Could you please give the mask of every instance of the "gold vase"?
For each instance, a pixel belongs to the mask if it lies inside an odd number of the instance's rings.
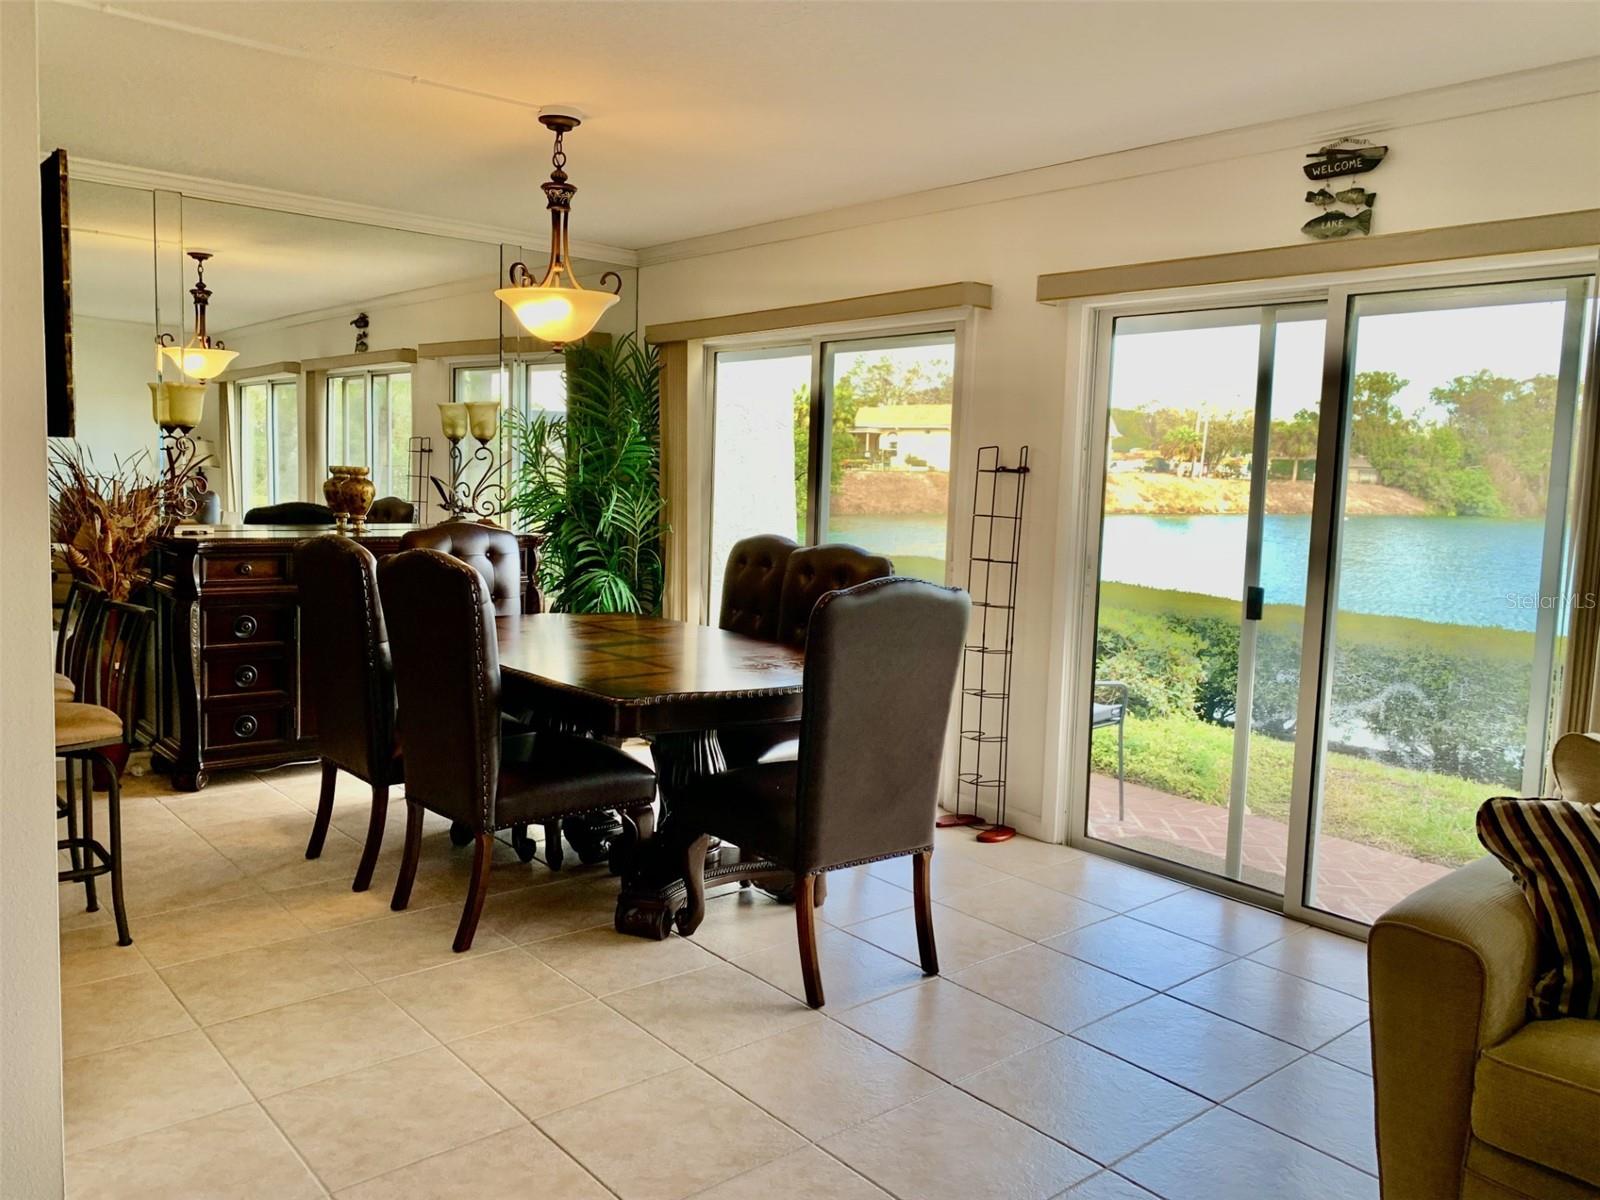
[[[375,484],[370,477],[370,468],[362,466],[349,466],[342,469],[347,473],[340,477],[338,489],[342,504],[342,510],[353,526],[354,532],[359,535],[365,532],[367,514],[374,500],[376,491]]]

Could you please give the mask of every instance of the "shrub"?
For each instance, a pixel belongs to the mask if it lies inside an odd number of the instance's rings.
[[[1109,609],[1101,611],[1096,654],[1096,678],[1118,680],[1128,685],[1130,710],[1146,716],[1166,716],[1174,713],[1193,714],[1198,690],[1204,671],[1200,659],[1200,641],[1160,617],[1122,609]]]

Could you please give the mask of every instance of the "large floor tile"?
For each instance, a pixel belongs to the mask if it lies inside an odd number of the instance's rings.
[[[1185,885],[1169,878],[1097,855],[1085,855],[1028,872],[1025,878],[1116,911],[1125,911],[1185,890]]]
[[[533,1017],[452,1043],[452,1050],[530,1118],[537,1118],[684,1066],[686,1061],[674,1051],[598,1001],[589,1001]]]
[[[367,980],[327,944],[313,936],[189,962],[161,970],[161,976],[202,1026],[223,1021],[306,999],[365,985]]]
[[[1049,888],[1025,878],[1014,877],[1006,881],[952,894],[943,900],[944,905],[1032,940],[1040,940],[1114,916],[1114,911],[1069,894]]]
[[[1372,1055],[1369,1023],[1365,1023],[1318,1048],[1317,1054],[1368,1076],[1372,1075]]]
[[[1074,1036],[1213,1100],[1223,1100],[1301,1056],[1298,1048],[1164,995],[1156,996],[1079,1030]]]
[[[815,1200],[890,1200],[887,1193],[835,1159],[815,1148],[807,1146],[697,1194],[694,1200],[750,1200],[754,1197],[789,1195]]]
[[[1134,918],[1213,946],[1235,955],[1249,954],[1305,927],[1275,913],[1204,891],[1189,888],[1131,911]]]
[[[1095,1164],[1031,1128],[951,1087],[828,1139],[824,1148],[893,1194],[923,1200],[1047,1200],[1095,1171]]]
[[[269,894],[258,892],[238,899],[156,915],[140,922],[138,945],[150,962],[158,968],[305,936],[309,930]]]
[[[842,927],[852,925],[891,913],[910,910],[913,899],[912,894],[904,888],[880,879],[862,868],[849,871],[832,872],[827,875],[827,895],[819,914],[827,923]],[[909,873],[911,859],[901,860]]]
[[[161,977],[147,971],[61,989],[63,1056],[68,1059],[195,1028],[195,1022]]]
[[[1000,843],[978,843],[972,829],[955,829],[936,839],[936,859],[941,852],[970,856],[982,865],[1013,875],[1022,875],[1041,868],[1073,860],[1084,855],[1082,851],[1062,845],[1047,843],[1021,835]]]
[[[911,986],[925,979],[920,966],[842,930],[821,927],[817,939],[822,986],[828,1011],[836,1012]],[[804,999],[805,993],[797,942],[792,936],[790,941],[737,959],[737,965],[799,999]]]
[[[470,950],[459,955],[452,948],[461,913],[450,905],[402,913],[381,920],[349,926],[321,936],[370,981],[379,982],[401,975],[509,948],[511,942],[494,932],[479,926]]]
[[[519,947],[467,958],[384,981],[379,988],[439,1040],[451,1041],[587,999],[588,993]]]
[[[984,864],[972,855],[936,852],[932,857],[930,871],[930,889],[936,901],[956,892],[1003,881],[1014,876]],[[913,870],[910,858],[896,858],[873,863],[867,868],[870,873],[883,881],[909,890],[913,889]]]
[[[1068,1190],[1059,1200],[1159,1200],[1154,1194],[1111,1171],[1101,1172]]]
[[[326,1185],[333,1189],[346,1187],[522,1123],[522,1117],[446,1049],[439,1047],[315,1083],[265,1100],[263,1105]]]
[[[954,971],[1027,944],[1027,940],[1009,931],[941,904],[935,904],[933,925],[939,962],[942,971]],[[890,914],[850,927],[851,933],[913,963],[921,962],[913,913],[908,910]]]
[[[1110,1163],[1211,1107],[1208,1100],[1073,1038],[1065,1038],[1011,1057],[963,1081],[961,1086],[986,1102],[1062,1142],[1099,1163]]]
[[[1032,945],[985,961],[949,976],[954,982],[1066,1033],[1152,995],[1151,990],[1117,975],[1039,945]]]
[[[733,892],[707,901],[705,918],[693,935],[694,943],[723,958],[733,959],[778,946],[794,949],[797,937],[794,906],[781,904],[756,888],[741,888]]]
[[[1174,933],[1124,917],[1116,917],[1047,940],[1045,946],[1157,990],[1168,988],[1227,963],[1232,956],[1223,951]]]
[[[720,963],[609,995],[604,1002],[690,1060],[697,1061],[823,1018],[793,997],[731,964]]]
[[[1242,1197],[1271,1197],[1275,1200],[1376,1200],[1379,1194],[1377,1179],[1221,1107],[1174,1131],[1116,1165],[1118,1172],[1168,1200],[1238,1200]]]
[[[610,1193],[542,1133],[531,1127],[515,1127],[410,1165],[337,1193],[338,1200],[527,1200],[532,1194],[562,1200],[608,1200]]]
[[[263,1098],[434,1046],[436,1041],[416,1022],[377,989],[369,987],[319,997],[208,1027],[207,1034],[255,1095]]]
[[[196,1030],[69,1060],[64,1065],[66,1147],[69,1152],[91,1148],[250,1102],[252,1096],[201,1031]]]
[[[312,823],[303,811],[218,825],[205,829],[204,839],[262,889],[273,891],[324,881],[352,879],[361,851],[361,843],[336,829],[328,829],[321,854],[315,859],[305,859],[304,852]]]
[[[579,877],[488,896],[480,927],[490,929],[517,943],[533,942],[584,929],[612,926],[618,894],[616,882]]]
[[[1322,1045],[1366,1020],[1368,1009],[1365,1001],[1247,959],[1241,959],[1194,979],[1172,990],[1173,996],[1308,1050]]]
[[[943,979],[936,978],[914,987],[838,1014],[840,1020],[862,1034],[948,1080],[958,1080],[1015,1053],[1054,1039],[1059,1034],[1053,1029]]]
[[[198,793],[165,795],[162,802],[165,809],[204,837],[207,832],[244,822],[271,818],[286,819],[300,826],[308,837],[311,823],[307,818],[305,809],[268,784],[253,777],[244,777],[234,781],[215,784]]]
[[[594,995],[605,995],[712,965],[720,961],[688,939],[674,935],[661,942],[621,935],[608,927],[582,931],[528,944],[528,951]]]
[[[97,944],[82,942],[75,944],[70,940],[80,934],[100,935],[99,927],[62,934],[60,965],[62,987],[66,988],[130,975],[150,973],[153,968],[137,945],[123,947],[115,944],[113,931],[109,945],[102,941]]]
[[[796,1134],[699,1068],[687,1067],[540,1120],[543,1130],[623,1200],[679,1200],[793,1151],[804,1145]]]
[[[1311,1055],[1294,1062],[1229,1100],[1228,1107],[1297,1140],[1302,1141],[1370,1174],[1377,1174],[1373,1084],[1368,1077],[1331,1061]]]
[[[1363,1000],[1367,999],[1368,989],[1366,944],[1362,941],[1319,929],[1308,927],[1252,953],[1250,958],[1280,970],[1344,992]]]
[[[703,1068],[814,1142],[906,1103],[942,1086],[938,1078],[835,1021],[820,1021],[703,1061]]]
[[[68,1200],[185,1200],[215,1197],[230,1200],[313,1200],[327,1194],[262,1109],[251,1104],[188,1121],[96,1149],[70,1154],[66,1163]]]

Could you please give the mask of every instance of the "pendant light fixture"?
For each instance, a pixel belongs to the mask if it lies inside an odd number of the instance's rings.
[[[526,332],[559,348],[588,334],[603,315],[618,299],[623,281],[616,272],[606,271],[599,283],[615,282],[611,292],[587,289],[580,284],[570,260],[569,233],[570,204],[577,189],[565,173],[564,135],[579,126],[583,114],[567,107],[547,107],[539,111],[538,120],[555,134],[551,178],[540,186],[546,194],[552,229],[549,261],[543,278],[537,281],[524,262],[513,263],[508,271],[512,286],[499,289],[494,294],[513,311]]]
[[[212,293],[203,279],[204,263],[212,256],[208,251],[188,251],[188,256],[196,262],[197,283],[190,291],[194,304],[194,332],[188,343],[181,347],[170,344],[171,334],[162,335],[161,355],[184,374],[202,384],[221,374],[239,353],[225,348],[221,341],[213,342],[207,334],[207,306]]]

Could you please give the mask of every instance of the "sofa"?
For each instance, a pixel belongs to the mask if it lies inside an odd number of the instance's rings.
[[[1529,1021],[1525,1013],[1538,955],[1538,933],[1530,907],[1504,866],[1486,857],[1430,884],[1396,905],[1372,927],[1368,949],[1378,1156],[1383,1200],[1593,1200],[1600,1197],[1600,1021],[1572,1019]]]

